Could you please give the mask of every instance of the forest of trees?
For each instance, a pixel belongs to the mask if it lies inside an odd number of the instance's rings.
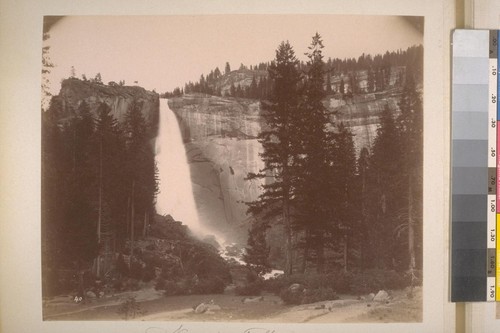
[[[137,236],[146,232],[146,225],[155,212],[154,205],[157,184],[154,154],[151,138],[156,134],[146,123],[139,103],[132,103],[122,124],[118,123],[107,104],[101,103],[95,115],[91,113],[87,103],[82,101],[72,117],[64,117],[60,98],[54,97],[47,111],[42,111],[42,250],[44,282],[44,293],[50,294],[52,289],[62,287],[53,285],[58,280],[53,276],[63,270],[70,270],[80,272],[92,270],[97,277],[102,276],[109,267],[115,253],[133,254],[134,248],[134,240]]]
[[[278,226],[283,229],[284,275],[314,271],[320,273],[337,270],[350,271],[372,269],[390,270],[409,272],[412,284],[422,264],[422,103],[418,85],[422,78],[422,46],[410,48],[403,58],[399,52],[373,58],[364,55],[356,61],[324,61],[322,52],[323,46],[321,36],[316,33],[307,51],[308,62],[304,64],[299,63],[289,42],[282,42],[276,51],[276,57],[267,70],[273,85],[268,100],[261,102],[266,126],[258,137],[263,147],[262,158],[266,166],[260,173],[248,175],[248,179],[266,179],[262,192],[257,201],[247,203],[254,222],[250,229],[245,261],[262,271],[269,267],[269,245],[266,240],[266,234],[270,228]],[[351,130],[342,123],[333,124],[323,101],[328,91],[325,83],[332,68],[336,73],[363,69],[385,73],[400,62],[406,66],[406,76],[402,77],[398,110],[391,110],[388,104],[380,117],[380,122],[372,146],[363,148],[357,157]],[[368,90],[384,89],[370,83]]]
[[[323,83],[326,94],[337,93],[348,95],[376,92],[385,90],[390,84],[390,77],[397,68],[404,68],[404,71],[397,72],[397,79],[392,86],[403,87],[405,83],[405,77],[411,77],[418,81],[422,81],[423,53],[423,46],[411,46],[407,50],[388,51],[382,55],[378,54],[374,56],[367,54],[363,54],[357,58],[334,59],[330,58],[323,62]],[[258,71],[268,71],[275,61],[264,62],[248,67],[241,64],[239,70],[246,70],[254,73],[250,85],[231,84],[225,95],[231,97],[259,99],[268,99],[273,84],[268,75],[254,75]],[[162,96],[166,98],[181,96],[186,93],[200,93],[218,96],[222,96],[221,77],[230,75],[231,71],[230,63],[226,63],[224,73],[217,67],[205,75],[201,75],[199,81],[186,83],[183,88],[177,87],[171,92],[166,92]],[[300,73],[305,77],[309,66],[307,62],[298,61],[297,66]],[[366,80],[366,85],[361,87],[360,80]],[[336,78],[341,81],[336,84],[332,81]]]
[[[422,105],[420,89],[422,78],[423,47],[419,46],[375,56],[363,55],[356,59],[324,59],[322,37],[316,33],[307,51],[307,62],[299,62],[292,46],[287,42],[280,43],[273,61],[249,67],[240,66],[240,70],[266,71],[266,75],[253,75],[250,85],[243,87],[231,84],[227,94],[233,97],[260,99],[264,127],[258,138],[263,148],[262,159],[266,167],[257,174],[248,174],[247,179],[265,179],[262,192],[256,201],[248,203],[249,213],[253,218],[244,260],[260,272],[270,269],[268,233],[273,228],[283,228],[283,268],[286,276],[313,271],[320,273],[338,270],[349,271],[373,269],[407,271],[413,280],[422,265]],[[155,196],[159,188],[152,140],[156,132],[146,122],[141,112],[142,106],[136,102],[129,107],[123,123],[118,123],[107,104],[102,103],[94,114],[83,100],[77,110],[63,111],[62,101],[57,96],[52,98],[48,109],[42,112],[42,267],[44,279],[44,294],[50,294],[58,280],[52,276],[65,269],[80,272],[91,270],[98,278],[112,265],[107,255],[134,254],[134,241],[146,234],[148,224],[155,214]],[[342,95],[381,92],[393,87],[399,99],[397,111],[387,105],[381,115],[373,145],[355,153],[353,132],[342,123],[332,123],[330,114],[323,103],[327,96],[337,92]],[[217,68],[198,80],[163,96],[170,97],[194,92],[221,95],[220,79],[231,74],[231,66],[227,62],[223,73]],[[51,64],[44,49],[45,68],[50,71]],[[358,81],[363,70],[366,85],[362,87]],[[390,79],[399,66],[396,83]],[[92,82],[103,84],[99,73]],[[42,90],[49,96],[45,85]]]

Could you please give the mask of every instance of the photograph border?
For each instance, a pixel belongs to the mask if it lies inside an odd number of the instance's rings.
[[[1,143],[6,148],[1,160],[2,200],[0,236],[1,240],[0,330],[7,332],[37,331],[42,332],[88,332],[94,330],[104,332],[153,332],[152,327],[158,332],[222,332],[326,332],[341,325],[342,332],[356,332],[368,329],[372,332],[423,332],[447,332],[454,327],[454,306],[448,301],[448,249],[449,127],[449,47],[450,28],[454,25],[454,2],[446,0],[439,2],[431,1],[385,0],[374,3],[367,1],[308,1],[306,7],[304,1],[248,1],[238,4],[225,0],[202,3],[195,1],[168,1],[150,0],[146,2],[126,1],[89,1],[85,2],[54,0],[37,1],[31,0],[5,0],[0,5],[0,49],[7,51],[1,60]],[[42,322],[40,240],[40,91],[42,23],[44,15],[190,15],[213,14],[353,14],[425,16],[424,49],[424,241],[423,323],[361,324],[263,324],[145,322]]]

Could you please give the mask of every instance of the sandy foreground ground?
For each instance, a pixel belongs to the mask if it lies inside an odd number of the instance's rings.
[[[320,302],[296,306],[284,305],[278,296],[271,294],[264,294],[260,297],[247,297],[230,294],[174,296],[165,297],[162,292],[149,288],[135,292],[127,292],[97,299],[84,303],[75,303],[69,296],[57,297],[43,302],[44,320],[121,320],[150,321],[247,322],[292,323],[387,322],[420,322],[422,318],[422,305],[421,288],[416,288],[412,297],[408,297],[408,291],[390,291],[390,300],[383,302],[369,301],[367,297],[360,298],[348,295],[341,295],[339,300]],[[121,305],[130,296],[135,297],[138,306],[135,314],[126,318],[118,311]],[[196,313],[193,308],[201,303],[206,304],[206,311],[202,313]]]

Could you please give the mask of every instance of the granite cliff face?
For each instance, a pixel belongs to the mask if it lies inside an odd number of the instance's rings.
[[[242,236],[246,242],[246,233],[239,231],[246,230],[244,222],[248,219],[245,202],[255,200],[260,192],[260,182],[244,180],[249,172],[257,172],[264,166],[258,154],[262,151],[261,144],[256,140],[261,127],[260,107],[258,101],[197,95],[187,95],[180,98],[174,98],[169,101],[170,108],[176,113],[186,148],[191,171],[194,193],[200,219],[209,226],[222,233],[232,237]]]
[[[74,78],[63,80],[59,94],[56,98],[60,98],[63,110],[69,117],[76,110],[83,100],[89,105],[91,112],[95,112],[102,101],[110,106],[112,115],[120,122],[124,121],[126,114],[133,102],[139,103],[142,107],[141,110],[148,124],[156,131],[158,122],[159,102],[159,94],[148,91],[141,87],[137,86],[121,86],[116,84],[106,85],[88,81],[84,81]]]
[[[387,107],[393,112],[395,118],[400,112],[398,104],[401,93],[397,90],[378,93],[364,94],[355,96],[351,99],[343,99],[339,97],[331,97],[323,101],[324,105],[331,113],[330,119],[332,124],[338,124],[342,122],[349,127],[354,135],[354,142],[357,154],[365,147],[369,149],[372,145],[375,138],[382,111]]]
[[[250,217],[246,213],[246,202],[255,200],[259,196],[261,181],[244,180],[249,172],[257,172],[264,167],[259,155],[263,148],[256,138],[263,125],[260,113],[260,102],[256,100],[218,97],[198,94],[169,99],[169,106],[177,116],[187,152],[196,203],[201,221],[221,233],[226,233],[240,241],[246,241],[246,230]],[[324,100],[324,104],[332,113],[331,120],[335,123],[343,122],[353,130],[357,153],[364,147],[370,147],[375,137],[380,113],[387,106],[397,114],[399,96],[397,92],[383,94],[365,94],[346,100],[332,96]]]

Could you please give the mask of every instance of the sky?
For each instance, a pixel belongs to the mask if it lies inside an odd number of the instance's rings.
[[[249,66],[274,59],[276,49],[281,41],[289,40],[299,60],[306,60],[305,53],[316,31],[323,37],[325,59],[334,58],[359,57],[362,53],[375,55],[423,43],[423,33],[403,17],[393,16],[286,15],[180,15],[176,16],[67,16],[55,22],[48,30],[50,37],[47,42],[51,62],[56,66],[50,72],[51,93],[58,94],[61,80],[70,76],[73,65],[77,78],[84,74],[90,79],[100,72],[103,82],[126,80],[126,86],[136,84],[161,93],[173,90],[176,86],[183,87],[187,81],[197,81],[201,74],[207,74],[217,66],[223,71],[227,61],[233,70],[238,69],[241,63]]]

